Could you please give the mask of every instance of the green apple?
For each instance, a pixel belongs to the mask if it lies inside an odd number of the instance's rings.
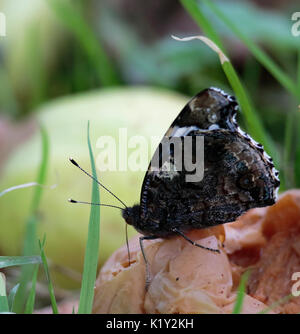
[[[80,95],[63,98],[47,104],[36,112],[39,123],[43,125],[48,133],[50,144],[50,155],[46,185],[43,191],[42,199],[39,209],[39,219],[38,232],[40,239],[46,234],[46,254],[53,263],[82,272],[90,209],[89,205],[68,203],[69,198],[85,201],[91,201],[91,179],[70,163],[68,158],[72,156],[85,170],[90,171],[90,162],[87,143],[87,124],[90,120],[90,134],[99,180],[125,202],[128,207],[139,202],[140,191],[145,171],[137,171],[120,166],[119,153],[127,150],[128,159],[139,147],[129,147],[132,139],[142,137],[149,147],[144,147],[150,162],[151,154],[150,146],[156,146],[187,100],[184,96],[169,91],[143,87],[105,89]],[[30,213],[30,207],[34,188],[14,190],[0,198],[0,249],[3,255],[18,255],[21,251],[26,220]],[[36,181],[41,157],[41,138],[38,130],[28,140],[18,147],[6,162],[2,171],[0,183],[0,191],[16,185]],[[100,254],[100,265],[116,249],[125,243],[125,223],[118,209],[101,207]],[[116,142],[116,170],[98,171],[103,168],[100,157],[106,148],[100,147],[100,142],[104,135]],[[101,189],[101,203],[123,206],[116,199],[103,189]],[[115,155],[115,151],[111,149],[108,159]],[[62,286],[74,287],[69,281]],[[130,226],[130,236],[134,231]],[[127,139],[123,136],[127,131]]]

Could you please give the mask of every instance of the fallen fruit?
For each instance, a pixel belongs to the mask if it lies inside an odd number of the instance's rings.
[[[137,236],[130,241],[131,263],[128,267],[127,250],[125,246],[116,251],[101,269],[96,285],[93,313],[231,313],[236,301],[237,291],[242,274],[249,269],[250,273],[242,308],[242,313],[256,313],[260,312],[277,313],[300,313],[300,299],[291,295],[293,283],[292,274],[300,271],[300,190],[291,190],[281,195],[277,203],[269,207],[250,210],[235,222],[203,230],[194,230],[189,233],[190,238],[205,246],[221,249],[221,255],[192,246],[180,237],[161,239],[145,242],[145,250],[150,266],[152,278],[148,291],[145,290],[145,265],[140,251]]]

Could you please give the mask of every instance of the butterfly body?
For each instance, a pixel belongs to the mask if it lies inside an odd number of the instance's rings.
[[[275,203],[279,183],[278,174],[273,165],[272,160],[264,151],[261,145],[240,129],[235,119],[238,108],[235,98],[226,94],[219,89],[209,88],[199,93],[185,106],[166,133],[164,138],[179,138],[182,142],[182,151],[185,151],[184,140],[189,136],[195,144],[197,137],[203,137],[204,141],[203,164],[204,171],[202,179],[195,182],[186,182],[186,176],[191,173],[183,168],[178,171],[173,148],[169,148],[168,157],[164,157],[159,150],[159,168],[153,169],[151,163],[145,176],[141,193],[140,204],[123,210],[123,218],[138,231],[149,238],[167,237],[193,229],[205,228],[234,221],[242,214],[251,208],[267,206]],[[191,150],[195,162],[195,150]]]

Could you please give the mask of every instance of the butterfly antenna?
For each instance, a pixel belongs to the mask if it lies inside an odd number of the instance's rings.
[[[97,182],[97,184],[101,186],[102,187],[113,196],[121,203],[123,204],[125,208],[127,208],[126,204],[111,191],[101,183],[93,176],[86,171],[81,167],[78,164],[73,158],[69,158],[70,162],[75,166],[78,168],[88,176],[93,179],[93,180]]]
[[[128,262],[129,266],[131,265],[130,252],[128,238],[128,224],[125,224],[125,229],[126,241],[128,256]]]
[[[121,210],[125,210],[123,208],[116,206],[107,204],[86,202],[82,201],[79,201],[72,199],[67,200],[71,203],[80,204],[86,204],[91,205],[102,206],[116,208]]]

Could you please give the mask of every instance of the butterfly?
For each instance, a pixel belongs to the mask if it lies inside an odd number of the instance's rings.
[[[178,234],[194,245],[215,252],[220,250],[205,247],[192,241],[186,234],[189,230],[206,228],[234,221],[245,212],[252,208],[268,206],[275,203],[280,183],[278,173],[273,164],[272,158],[264,151],[263,146],[254,140],[237,125],[236,117],[239,107],[236,99],[217,88],[209,88],[200,92],[188,102],[168,129],[157,149],[155,156],[155,168],[153,168],[153,156],[141,187],[140,203],[129,208],[118,198],[123,204],[122,215],[127,224],[132,226],[143,235],[139,238],[142,253],[146,264],[146,286],[150,284],[150,277],[148,263],[143,246],[143,240],[161,238],[168,238]],[[188,151],[192,160],[197,160],[195,146],[199,138],[203,138],[203,153],[201,163],[203,167],[203,177],[195,182],[187,182],[187,176],[193,174],[184,167],[178,168],[178,162],[182,163],[183,152]],[[164,139],[178,139],[180,158],[177,162],[174,146],[168,147],[166,155],[162,153]],[[192,144],[192,150],[186,150],[185,143],[188,138]],[[81,169],[72,158],[71,162]]]

